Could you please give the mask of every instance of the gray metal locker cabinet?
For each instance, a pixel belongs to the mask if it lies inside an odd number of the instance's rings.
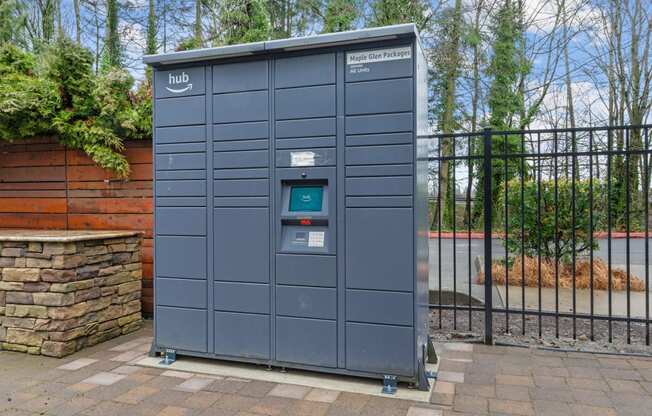
[[[427,67],[414,25],[409,24],[316,36],[146,56],[144,61],[154,67],[155,237],[155,351],[170,349],[182,354],[378,378],[390,375],[426,388],[428,293],[427,146],[420,136],[427,132]]]

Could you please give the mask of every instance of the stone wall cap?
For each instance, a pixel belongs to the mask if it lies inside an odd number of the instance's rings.
[[[63,243],[93,240],[99,240],[115,238],[123,238],[142,235],[144,232],[129,230],[51,230],[29,229],[0,229],[0,241],[23,242],[59,242]]]

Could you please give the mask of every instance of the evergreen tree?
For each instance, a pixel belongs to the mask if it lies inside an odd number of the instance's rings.
[[[19,46],[26,46],[26,30],[27,16],[23,5],[15,0],[5,0],[0,2],[0,46],[6,43],[10,43]]]
[[[505,0],[495,14],[493,21],[493,42],[492,46],[493,52],[487,72],[491,80],[487,100],[490,113],[488,123],[492,129],[503,132],[520,128],[518,116],[524,106],[522,93],[519,88],[519,77],[523,69],[522,55],[521,51],[520,18],[521,9],[512,4],[510,0]],[[498,202],[505,183],[519,175],[521,166],[519,158],[497,158],[492,161],[492,203],[493,211],[492,216],[494,220],[500,219],[501,209]],[[520,152],[522,145],[522,139],[519,135],[500,134],[492,136],[492,150],[494,154],[507,155]],[[477,195],[473,209],[473,217],[476,227],[480,225],[485,195],[483,191],[484,181],[484,170],[478,165]],[[480,153],[484,151],[483,146],[479,146]]]
[[[55,37],[55,19],[57,12],[57,2],[54,0],[46,0],[40,3],[41,13],[41,21],[42,39],[41,39],[43,43],[49,43],[53,41]]]
[[[360,13],[360,7],[359,0],[327,0],[323,21],[322,33],[327,33],[345,31],[354,29],[354,24]]]
[[[381,26],[405,23],[415,23],[417,27],[420,31],[426,28],[430,21],[431,16],[428,12],[428,3],[423,0],[375,0],[371,5],[371,18],[368,26]]]
[[[220,43],[224,45],[253,42],[267,40],[270,35],[270,29],[269,16],[263,0],[223,0],[221,3],[221,8],[219,16],[219,26],[221,29],[221,36]]]
[[[523,98],[518,89],[519,76],[521,68],[519,48],[519,23],[517,9],[511,4],[510,0],[506,0],[497,12],[495,19],[494,31],[493,54],[487,73],[491,78],[491,83],[488,96],[488,103],[490,110],[490,124],[492,128],[499,130],[507,130],[515,127],[515,117],[523,105]]]
[[[76,43],[81,46],[81,8],[80,1],[82,0],[73,0],[73,4],[75,16],[75,23],[76,29],[75,33],[76,39]]]
[[[146,54],[157,54],[157,45],[156,32],[157,20],[155,6],[155,0],[149,0],[148,11],[148,18],[146,38]]]
[[[462,0],[456,0],[454,7],[444,10],[437,19],[437,25],[436,37],[438,41],[432,54],[434,65],[434,92],[436,99],[435,107],[437,115],[438,129],[444,134],[450,134],[454,133],[458,125],[455,112],[458,104],[456,95],[458,79],[462,60],[461,43],[463,31]],[[443,212],[442,225],[447,228],[451,227],[454,221],[453,212],[455,201],[455,184],[451,179],[454,166],[447,160],[442,160],[440,168],[440,184],[439,195]],[[449,138],[444,138],[439,145],[441,146],[441,156],[446,157],[453,155],[453,141]],[[436,213],[432,221],[437,222],[440,214]]]
[[[271,27],[271,38],[276,39],[288,38],[305,35],[308,27],[315,19],[319,13],[319,7],[315,6],[316,0],[268,0],[266,1]]]
[[[148,19],[146,39],[146,49],[145,53],[150,55],[157,53],[157,46],[156,31],[157,21],[155,7],[155,0],[149,0],[148,11]],[[148,65],[146,68],[146,76],[149,81],[151,81],[152,71],[151,67]]]
[[[119,9],[118,0],[107,0],[106,4],[107,14],[106,22],[105,51],[103,65],[105,69],[121,67],[122,63],[122,51],[118,28],[118,19]]]
[[[194,33],[194,39],[196,47],[202,47],[203,42],[202,35],[202,0],[195,0],[195,10]]]

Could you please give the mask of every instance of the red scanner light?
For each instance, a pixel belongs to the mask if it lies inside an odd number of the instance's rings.
[[[300,221],[300,225],[311,225],[312,223],[310,219],[301,219]]]

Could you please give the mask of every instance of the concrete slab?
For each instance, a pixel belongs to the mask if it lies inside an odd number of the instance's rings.
[[[444,290],[453,290],[454,285],[458,293],[471,294],[474,298],[484,301],[484,291],[482,285],[476,285],[477,276],[476,257],[484,255],[484,241],[480,239],[467,240],[461,236],[465,231],[457,230],[463,233],[455,240],[448,238],[441,238],[441,248],[438,239],[429,239],[429,263],[430,267],[429,278],[429,291],[437,291],[440,287]],[[645,239],[641,238],[630,238],[629,256],[630,272],[641,279],[645,279],[646,264],[645,259]],[[627,238],[611,240],[611,251],[612,267],[625,270],[627,262]],[[600,247],[594,253],[594,258],[599,258],[606,262],[608,258],[608,240],[601,238],[596,241]],[[493,238],[492,243],[492,251],[495,259],[503,259],[505,255],[505,249],[501,239]],[[652,275],[652,263],[647,265],[650,275]],[[499,302],[494,292],[494,307]],[[469,278],[472,282],[469,288]]]
[[[164,372],[160,375],[168,377],[173,377],[185,379],[188,379],[194,376],[193,375],[192,373],[177,371],[171,370],[169,370]]]
[[[424,408],[413,406],[412,406],[408,409],[407,416],[442,416],[444,412],[440,409]]]
[[[407,385],[399,385],[396,395],[386,395],[381,393],[382,387],[382,382],[377,380],[327,374],[297,370],[289,370],[285,373],[277,371],[268,371],[266,367],[249,364],[188,357],[178,357],[177,361],[169,366],[160,364],[160,357],[146,357],[134,363],[140,366],[164,369],[168,370],[235,378],[265,381],[309,387],[313,388],[370,395],[388,398],[393,398],[428,403],[434,383],[431,383],[431,391],[422,391],[408,388]],[[427,369],[432,372],[437,370],[437,365],[428,365]],[[308,388],[304,395],[310,395]]]
[[[523,289],[519,286],[509,286],[509,298],[507,294],[507,289],[503,285],[497,286],[503,305],[508,305],[510,309],[520,309],[523,304]],[[627,291],[611,291],[611,310],[612,316],[627,316]],[[635,292],[631,291],[630,298],[631,317],[645,318],[646,292]],[[593,306],[595,314],[608,315],[609,311],[609,293],[605,290],[593,290]],[[587,289],[576,289],[575,298],[576,312],[589,314],[591,310],[591,291]],[[559,312],[573,312],[573,292],[571,288],[558,288],[558,294]],[[541,288],[541,310],[546,311],[556,311],[556,288]],[[532,287],[525,287],[524,293],[525,297],[525,309],[537,310],[539,306],[539,299],[538,288]],[[650,307],[650,315],[652,315],[652,301]]]

